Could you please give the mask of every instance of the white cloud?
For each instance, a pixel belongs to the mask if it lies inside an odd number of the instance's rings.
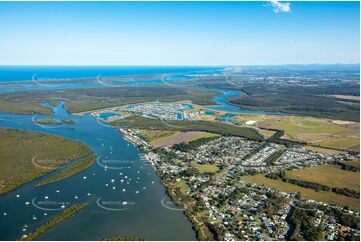
[[[270,4],[274,7],[274,11],[275,13],[284,12],[291,12],[291,4],[288,2],[286,2],[282,3],[277,0],[270,0]]]

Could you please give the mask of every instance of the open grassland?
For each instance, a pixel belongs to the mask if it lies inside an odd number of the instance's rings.
[[[277,132],[275,131],[267,130],[263,129],[259,129],[259,131],[265,138],[269,138],[275,134]]]
[[[184,142],[189,142],[202,138],[207,138],[219,136],[218,134],[208,133],[209,132],[193,131],[186,132],[174,131],[152,130],[142,130],[139,134],[143,137],[155,148],[163,147],[167,147]]]
[[[152,145],[156,145],[158,143],[173,137],[175,137],[182,133],[178,131],[174,131],[156,130],[142,130],[141,132],[140,130],[140,135],[148,142]]]
[[[352,166],[360,168],[360,159],[358,158],[348,161],[344,162],[351,165],[352,165]]]
[[[336,204],[342,206],[348,206],[356,210],[360,210],[360,200],[355,198],[345,196],[330,192],[321,191],[317,192],[315,190],[302,187],[288,183],[284,182],[281,180],[276,180],[267,178],[262,174],[258,174],[253,176],[243,177],[242,180],[248,183],[254,184],[258,184],[273,188],[282,191],[289,193],[295,193],[300,192],[301,196],[307,199],[311,199],[313,200],[326,202],[332,204]]]
[[[332,165],[325,165],[321,166],[308,168],[300,170],[286,171],[286,176],[292,179],[296,179],[320,184],[330,186],[328,187],[349,188],[360,192],[360,172],[346,171],[342,170],[340,166]]]
[[[304,147],[309,150],[320,152],[328,154],[335,154],[346,153],[343,151],[337,150],[325,148],[315,146],[311,146],[307,145]]]
[[[11,129],[0,129],[0,186],[0,194],[10,191],[23,184],[45,175],[68,162],[83,157],[91,152],[89,148],[82,144],[68,139],[29,131],[22,131]]]
[[[186,140],[185,142],[187,143],[197,140],[197,139],[206,138],[218,137],[221,135],[217,134],[208,132],[196,132],[198,133],[194,133],[194,137],[192,137]]]
[[[343,95],[330,95],[330,96],[340,99],[353,100],[358,101],[360,100],[360,96]]]
[[[262,141],[263,137],[256,131],[250,128],[220,123],[216,122],[198,121],[167,121],[167,124],[159,120],[147,118],[140,116],[133,116],[111,122],[111,125],[116,126],[123,126],[131,128],[147,129],[152,130],[160,130],[183,131],[201,131],[220,134],[227,135],[231,135],[240,136],[251,139],[256,140]]]
[[[360,149],[359,138],[348,138],[346,139],[342,139],[328,140],[322,141],[318,143],[321,146],[326,147],[339,149],[346,150],[356,151],[360,151]]]
[[[219,169],[216,165],[208,164],[196,164],[195,167],[200,173],[216,173]]]
[[[359,123],[354,123],[350,122],[346,123],[336,123],[329,120],[308,117],[284,116],[264,115],[262,119],[258,120],[255,125],[261,128],[268,128],[286,131],[284,137],[290,139],[309,143],[319,145],[326,148],[346,150],[359,151],[359,132],[360,128]]]

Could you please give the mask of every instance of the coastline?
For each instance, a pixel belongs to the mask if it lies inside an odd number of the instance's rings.
[[[165,178],[160,171],[156,159],[157,155],[154,153],[146,149],[147,148],[152,147],[143,140],[142,139],[143,145],[135,142],[135,140],[142,140],[135,136],[128,133],[125,134],[123,129],[120,129],[122,134],[124,135],[123,137],[134,145],[138,147],[143,153],[145,159],[151,163],[157,174],[161,178],[160,180],[165,189],[165,192],[169,197],[174,204],[184,210],[182,212],[188,220],[192,225],[192,229],[195,233],[196,239],[201,241],[208,240],[214,240],[214,238],[207,237],[204,233],[202,235],[202,226],[201,222],[197,221],[194,215],[189,212],[189,208],[186,203],[182,203],[172,191],[171,186],[175,184],[168,182],[163,178]],[[190,203],[194,203],[197,201],[193,201]]]

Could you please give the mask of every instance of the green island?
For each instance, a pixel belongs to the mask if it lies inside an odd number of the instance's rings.
[[[96,160],[96,156],[94,154],[90,154],[85,157],[80,159],[80,160],[75,161],[68,166],[63,169],[58,173],[36,184],[36,187],[39,187],[65,179],[77,174],[85,170],[91,166]]]
[[[92,152],[88,147],[78,142],[59,137],[35,132],[10,129],[0,128],[0,167],[0,194],[3,194],[12,190],[26,183],[43,176],[55,170],[70,161],[76,160],[88,155]]]
[[[60,120],[63,121],[61,122],[68,124],[75,124],[75,123],[72,119],[64,118]]]
[[[70,207],[64,210],[61,214],[56,216],[52,218],[44,224],[38,227],[35,231],[28,234],[20,238],[19,240],[26,241],[32,241],[39,237],[39,236],[43,234],[48,230],[65,220],[69,218],[79,212],[83,210],[88,204],[86,203],[80,203],[82,204],[77,204]]]
[[[43,124],[49,124],[58,125],[62,124],[62,122],[57,120],[53,118],[40,118],[42,119],[38,119],[37,118],[36,123]]]

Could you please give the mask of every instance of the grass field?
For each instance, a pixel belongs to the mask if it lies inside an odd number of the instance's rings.
[[[321,146],[325,147],[341,149],[345,150],[360,151],[359,138],[348,138],[346,139],[327,140],[317,143]]]
[[[261,115],[261,116],[255,125],[261,128],[269,128],[283,130],[285,131],[285,138],[296,140],[319,145],[326,148],[346,150],[359,151],[359,132],[360,128],[359,123],[346,122],[342,123],[333,122],[329,120],[309,117],[285,116]]]
[[[266,138],[268,138],[272,136],[277,132],[275,131],[267,130],[263,129],[259,129],[260,133]]]
[[[164,147],[168,147],[173,145],[176,144],[184,142],[186,143],[202,138],[207,138],[219,136],[218,134],[209,133],[207,132],[193,131],[185,132],[175,131],[153,130],[142,130],[141,132],[140,130],[140,135],[146,139],[154,148]]]
[[[337,154],[344,153],[346,152],[342,151],[331,149],[319,147],[313,146],[307,146],[309,145],[305,146],[306,149],[315,151],[324,153],[329,154]]]
[[[175,183],[175,186],[180,188],[181,191],[184,195],[188,189],[189,191],[189,188],[185,181],[183,180],[180,181]]]
[[[220,136],[221,135],[213,133],[207,132],[201,132],[203,133],[199,133],[199,135],[196,135],[196,136],[186,140],[187,143],[191,142],[198,139],[204,138],[208,138]]]
[[[182,133],[178,131],[154,130],[142,130],[141,132],[140,130],[140,135],[146,139],[151,145],[155,145],[158,143],[173,137],[175,137]]]
[[[355,190],[360,191],[360,172],[356,172],[341,170],[340,166],[332,165],[325,165],[321,166],[308,168],[301,170],[286,171],[286,176],[293,179],[301,180],[320,184],[325,185],[332,187],[345,188],[349,188]]]
[[[72,160],[78,159],[92,152],[89,148],[82,144],[68,139],[29,131],[22,131],[11,129],[0,129],[0,186],[0,194],[10,191],[23,184],[45,175],[60,166]]]
[[[311,199],[313,200],[320,201],[337,204],[343,206],[348,206],[356,210],[360,210],[360,200],[355,198],[345,196],[330,192],[321,191],[317,192],[314,190],[305,188],[278,180],[271,179],[267,178],[262,174],[258,174],[253,176],[243,177],[242,180],[248,183],[254,184],[258,184],[273,188],[282,191],[289,193],[293,193],[300,192],[301,196],[307,199]]]
[[[358,158],[348,161],[346,161],[346,163],[356,167],[360,168],[360,159]]]
[[[354,100],[360,100],[360,96],[343,95],[342,95],[329,95],[334,97],[337,98],[341,99]]]
[[[208,164],[196,164],[195,167],[200,173],[216,173],[219,169],[216,165]]]

